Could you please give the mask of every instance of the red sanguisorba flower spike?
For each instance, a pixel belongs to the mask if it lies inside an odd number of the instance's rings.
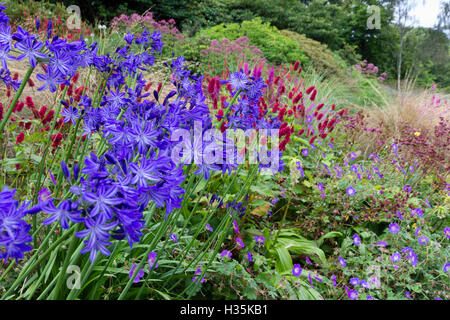
[[[208,93],[212,95],[214,92],[215,82],[213,77],[209,82],[208,87],[207,89]]]
[[[151,90],[150,89],[151,85],[152,87],[153,82],[149,82],[145,85],[144,90],[145,91]]]
[[[308,94],[310,94],[314,89],[315,91],[315,86],[312,86],[308,88],[305,92]]]
[[[301,92],[294,98],[293,103],[296,104],[297,104],[303,96],[302,92]]]
[[[25,134],[22,132],[20,132],[17,137],[16,140],[16,144],[18,144],[22,143],[25,137]]]
[[[295,71],[299,68],[300,62],[298,61],[296,61],[294,65],[294,71]]]
[[[82,87],[77,87],[79,88],[75,89],[74,93],[77,95],[81,95],[83,93],[84,87],[85,86],[80,86]]]
[[[79,77],[79,73],[77,71],[76,74],[73,76],[72,81],[74,83],[76,83],[77,82]]]
[[[310,97],[310,100],[313,101],[315,100],[317,92],[317,90],[314,90]]]
[[[73,84],[70,84],[67,91],[67,94],[69,97],[73,95]]]
[[[39,115],[41,120],[43,120],[47,111],[47,108],[44,104],[44,107],[43,105],[39,111]]]
[[[63,118],[61,118],[57,121],[56,126],[56,127],[58,130],[61,129],[64,125]]]
[[[25,102],[28,108],[30,108],[30,109],[34,107],[34,104],[33,99],[29,96],[27,96],[25,100]]]
[[[328,127],[332,127],[336,122],[336,119],[334,118],[328,123]]]
[[[323,104],[319,104],[316,108],[317,111],[321,110],[323,108],[324,104],[322,103]]]

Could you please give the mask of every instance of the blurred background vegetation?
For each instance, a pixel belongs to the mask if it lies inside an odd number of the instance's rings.
[[[350,66],[365,59],[378,67],[381,72],[387,72],[389,81],[396,83],[401,25],[397,24],[395,12],[397,6],[408,0],[210,0],[132,0],[115,2],[95,0],[58,0],[40,1],[38,6],[33,0],[10,1],[15,5],[8,7],[9,15],[20,17],[25,9],[35,13],[43,10],[68,16],[63,7],[74,4],[80,6],[82,19],[93,25],[103,24],[108,25],[113,18],[123,14],[130,15],[134,13],[142,14],[151,10],[156,20],[165,20],[174,19],[178,28],[190,41],[187,54],[200,51],[212,39],[228,37],[231,41],[246,35],[250,40],[251,44],[259,47],[263,52],[266,59],[274,63],[294,61],[298,59],[326,74],[338,74],[344,72],[343,63]],[[448,92],[450,87],[449,39],[445,32],[449,30],[448,20],[450,1],[445,1],[438,22],[434,28],[405,27],[402,55],[401,78],[415,79],[418,86],[428,87],[437,82],[440,88]],[[369,14],[366,9],[371,5],[380,6],[381,28],[371,30],[366,27]],[[192,49],[192,45],[199,45],[199,48]]]

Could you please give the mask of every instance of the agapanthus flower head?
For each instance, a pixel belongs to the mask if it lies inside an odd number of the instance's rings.
[[[109,231],[115,228],[119,223],[116,221],[106,224],[100,221],[100,219],[95,220],[91,218],[85,218],[84,221],[86,229],[81,231],[74,234],[79,238],[84,238],[89,237],[89,240],[83,240],[86,246],[79,252],[82,254],[90,252],[90,261],[93,262],[96,258],[99,251],[104,255],[108,256],[111,252],[106,248],[112,243],[108,241],[110,237]]]
[[[45,219],[41,222],[45,225],[48,225],[56,221],[58,221],[63,229],[69,229],[69,221],[75,223],[79,223],[84,222],[84,218],[80,216],[82,211],[78,209],[78,204],[74,203],[70,200],[62,200],[56,207],[53,203],[53,201],[49,201],[42,209],[44,213],[46,213],[51,216]]]
[[[238,71],[239,72],[231,73],[229,79],[230,77],[229,82],[234,90],[238,91],[239,90],[245,91],[245,90],[249,89],[251,83],[248,77],[244,72]]]
[[[48,56],[40,51],[43,47],[43,43],[36,40],[32,36],[28,36],[20,41],[16,42],[15,47],[18,50],[23,53],[16,58],[18,60],[23,60],[24,58],[28,58],[29,62],[32,67],[36,67],[38,59],[46,59]]]
[[[29,209],[30,201],[26,201],[20,205],[18,201],[14,199],[15,189],[11,190],[4,186],[0,193],[0,259],[3,259],[5,263],[10,257],[17,261],[23,258],[25,252],[29,251],[33,248],[28,243],[32,242],[32,237],[29,233],[31,226],[24,219],[27,214],[34,214],[41,211],[41,203]]]
[[[61,168],[64,175],[67,181],[70,183],[71,179],[70,172],[67,166],[67,165],[63,159],[61,162]]]

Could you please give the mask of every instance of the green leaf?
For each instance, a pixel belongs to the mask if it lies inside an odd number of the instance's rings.
[[[281,274],[287,272],[292,271],[293,267],[293,265],[291,257],[288,250],[284,247],[280,246],[275,247],[276,257],[276,270]]]
[[[344,235],[340,232],[334,231],[331,231],[321,237],[317,240],[317,246],[320,247],[322,245],[324,240],[327,239],[338,237],[342,237]]]

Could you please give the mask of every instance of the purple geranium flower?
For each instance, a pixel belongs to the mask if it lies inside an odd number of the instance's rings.
[[[242,239],[238,237],[237,239],[236,237],[236,243],[241,247],[245,247],[245,245],[242,240]]]
[[[341,264],[342,267],[346,267],[346,261],[341,257],[338,258],[340,264]]]
[[[355,193],[355,191],[353,187],[348,187],[346,190],[346,191],[349,196],[353,196]]]
[[[394,252],[391,256],[390,260],[395,263],[396,262],[400,261],[401,257],[401,254],[398,252]]]
[[[358,291],[356,290],[348,290],[347,295],[348,293],[348,297],[350,300],[354,300],[358,299]]]
[[[391,223],[389,226],[389,231],[394,234],[397,234],[399,232],[400,228],[398,224],[396,223]]]
[[[445,265],[444,263],[443,270],[444,272],[448,273],[450,270],[450,263],[446,263]]]
[[[446,227],[445,229],[444,227],[444,233],[446,236],[446,237],[450,239],[450,227]]]
[[[153,251],[149,253],[148,259],[149,267],[149,271],[151,270],[156,261],[157,255],[157,253]],[[156,264],[155,268],[159,265],[157,264]]]
[[[144,271],[142,268],[137,274],[133,281],[134,283],[138,283],[144,275]],[[131,269],[130,268],[129,276],[130,280],[132,278],[136,269],[138,265],[137,266],[134,262],[133,265]]]
[[[302,268],[301,268],[300,264],[296,264],[293,266],[293,270],[292,272],[294,276],[299,277],[302,272]]]
[[[254,238],[257,244],[258,243],[263,244],[265,240],[265,237],[261,236],[255,236]]]
[[[418,240],[419,244],[422,245],[427,245],[429,241],[429,238],[425,236],[420,236]]]
[[[309,149],[308,148],[304,148],[303,150],[302,148],[302,155],[306,157],[309,153]]]
[[[354,245],[359,246],[361,243],[361,239],[358,234],[354,234],[356,235],[353,235],[353,241]]]

